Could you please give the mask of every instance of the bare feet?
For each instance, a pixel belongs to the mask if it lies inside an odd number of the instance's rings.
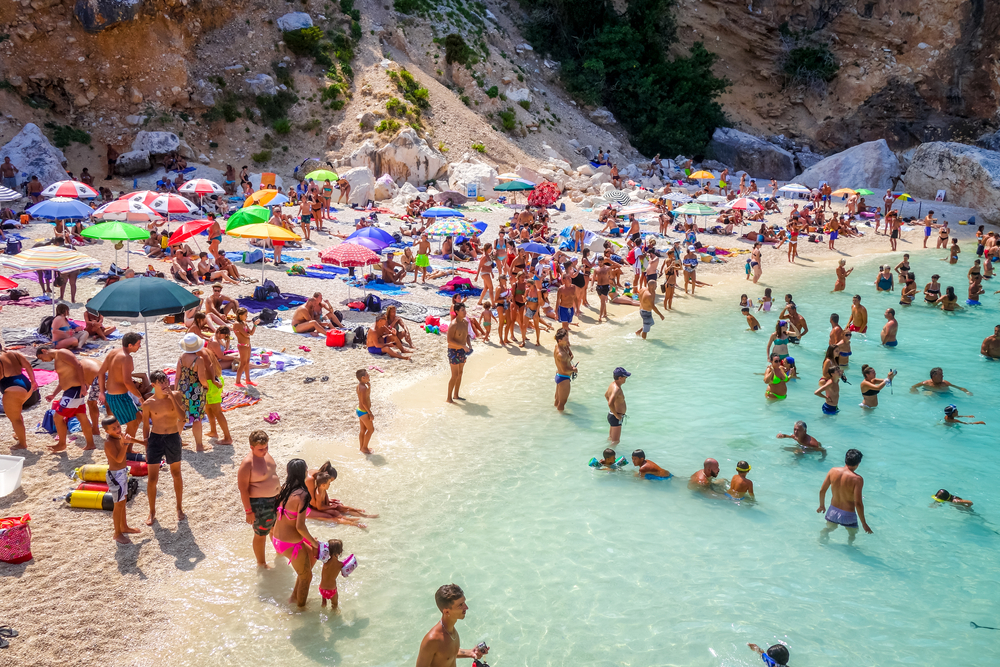
[[[362,454],[366,455],[367,456],[373,454],[373,452],[368,448],[364,448],[360,450]]]
[[[258,563],[257,565],[258,569],[264,570],[268,570],[272,567],[266,563]]]
[[[216,439],[219,437],[218,433],[213,431],[207,434],[206,433],[206,437]]]
[[[51,453],[57,453],[61,452],[66,451],[67,447],[65,443],[61,445],[57,445],[49,446],[48,448]]]
[[[156,521],[155,515],[151,514],[149,515],[148,515],[144,523],[148,526],[152,526]]]
[[[227,439],[229,440],[220,440],[215,443],[218,445],[227,445],[232,446],[233,444],[233,440],[231,439]]]
[[[204,444],[202,443],[200,444],[196,444],[196,452],[202,452],[211,451],[211,447],[206,448]]]
[[[140,530],[138,529],[125,526],[125,528],[123,528],[122,533],[127,534],[136,534],[140,533]]]
[[[26,450],[28,445],[24,444],[20,444],[10,447],[11,451],[18,450]]]
[[[132,544],[132,542],[127,536],[119,534],[114,536],[114,541],[120,544]]]
[[[178,521],[182,521],[187,519],[186,514],[179,507],[177,511]]]
[[[91,445],[89,446],[85,447],[84,446],[83,451],[95,450],[96,448],[97,450],[96,445]]]

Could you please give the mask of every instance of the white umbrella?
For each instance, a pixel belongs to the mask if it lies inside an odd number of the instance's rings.
[[[708,194],[704,194],[697,197],[697,201],[703,203],[712,204],[716,204],[721,203],[726,201],[726,197],[719,195]]]
[[[673,202],[682,204],[687,203],[694,200],[688,195],[683,193],[676,192],[672,192],[667,194],[662,198]]]
[[[14,190],[0,185],[0,202],[5,202],[16,201],[22,197],[22,195]]]
[[[793,183],[789,183],[779,188],[779,191],[789,192],[792,193],[807,194],[811,192],[810,188],[797,184]]]
[[[612,203],[616,203],[622,206],[628,206],[631,202],[631,198],[629,194],[620,190],[610,190],[602,196],[603,199]]]

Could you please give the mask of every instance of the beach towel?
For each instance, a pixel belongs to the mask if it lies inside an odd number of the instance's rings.
[[[443,318],[447,317],[449,313],[448,309],[431,306],[427,306],[423,304],[404,302],[399,302],[392,304],[386,304],[386,300],[383,300],[383,308],[388,307],[388,305],[395,305],[397,314],[401,318],[413,322],[423,324],[428,315],[434,317]]]
[[[262,400],[259,395],[255,397],[241,391],[234,390],[225,392],[222,397],[222,411],[227,412],[238,408],[251,406],[257,404]]]
[[[37,386],[44,386],[49,384],[58,380],[58,374],[52,370],[34,369],[33,370]],[[22,369],[22,375],[28,377],[26,371]]]
[[[313,361],[304,357],[300,357],[278,352],[271,352],[270,366],[266,368],[251,369],[250,374],[252,380],[254,380],[281,372],[287,372],[296,368],[314,363]],[[260,363],[260,353],[267,350],[264,348],[252,348],[251,355],[251,359],[252,363]],[[228,369],[223,369],[223,375],[229,377],[235,377],[235,372]],[[284,371],[278,371],[276,365],[277,360],[284,362]]]
[[[240,306],[246,308],[249,313],[259,313],[265,308],[269,308],[273,310],[289,310],[305,303],[308,298],[304,296],[290,293],[282,293],[280,297],[276,297],[265,301],[259,301],[255,300],[251,297],[239,297]]]
[[[374,291],[387,294],[402,295],[408,294],[410,293],[400,286],[388,284],[371,282],[369,283],[348,283],[351,285],[367,291]]]
[[[310,270],[339,275],[347,275],[350,271],[346,268],[331,265],[319,264],[311,264],[306,267],[309,271]]]
[[[22,347],[52,343],[49,338],[40,334],[35,329],[5,328],[0,331],[0,335],[3,339],[5,348],[12,347]]]

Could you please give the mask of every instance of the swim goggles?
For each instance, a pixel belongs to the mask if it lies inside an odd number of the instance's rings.
[[[770,667],[786,667],[786,665],[780,665],[773,659],[765,653],[762,653],[761,656],[764,663]]]

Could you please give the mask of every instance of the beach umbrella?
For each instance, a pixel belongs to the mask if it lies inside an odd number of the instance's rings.
[[[0,202],[6,202],[15,201],[21,198],[23,196],[16,191],[6,187],[0,185]]]
[[[532,182],[522,179],[512,180],[502,183],[501,183],[493,188],[495,191],[512,192],[532,190],[536,187]]]
[[[421,217],[445,218],[454,217],[464,218],[464,213],[452,208],[440,206],[436,206],[427,209],[421,213]]]
[[[119,201],[124,200],[133,201],[137,201],[148,206],[150,202],[159,197],[162,193],[154,191],[144,190],[142,191],[136,191],[122,196],[118,198]]]
[[[311,172],[304,177],[304,181],[311,179],[315,181],[321,181],[329,180],[333,183],[339,180],[339,175],[332,171],[324,169],[320,169]]]
[[[656,211],[656,207],[654,205],[644,202],[621,208],[617,213],[617,215],[626,217],[629,215],[645,213]]]
[[[37,247],[25,250],[16,255],[0,255],[0,265],[19,271],[54,271],[67,272],[100,267],[100,261],[70,248],[59,246],[52,245]],[[55,311],[55,299],[52,299],[53,314]]]
[[[904,202],[916,200],[916,198],[911,195],[907,193],[902,193],[895,196],[896,201]],[[900,204],[898,210],[900,215],[904,204]],[[921,204],[922,207],[922,201]]]
[[[682,204],[687,203],[694,200],[688,195],[684,193],[676,192],[672,192],[663,196],[663,199]]]
[[[507,172],[502,174],[498,175],[497,179],[501,182],[512,181],[518,181],[516,180],[526,181],[522,177],[515,173],[511,172]]]
[[[378,239],[366,237],[358,237],[350,239],[350,243],[362,246],[371,250],[374,252],[379,253],[388,248],[388,245]]]
[[[185,241],[210,228],[215,222],[209,219],[201,219],[187,222],[179,226],[170,237],[168,241],[168,246]]]
[[[758,202],[752,199],[745,197],[734,200],[729,207],[736,209],[754,212],[762,211],[762,208]]]
[[[226,233],[231,236],[252,239],[264,239],[284,242],[301,240],[300,236],[282,227],[276,225],[265,223],[257,223],[244,225],[232,230],[227,229]],[[264,258],[262,255],[262,275],[261,280],[263,283],[264,277]]]
[[[178,192],[185,194],[192,194],[201,196],[210,195],[221,195],[225,194],[225,190],[215,182],[208,179],[193,179],[184,183],[178,188]]]
[[[250,195],[244,202],[243,207],[246,208],[253,205],[270,206],[281,205],[288,202],[289,198],[277,190],[271,189],[272,190],[265,189],[259,190]]]
[[[718,210],[712,208],[696,202],[691,202],[676,208],[673,212],[677,214],[696,216],[718,215]]]
[[[557,184],[548,181],[544,181],[538,185],[528,196],[528,205],[547,207],[555,203],[561,195],[561,190]]]
[[[696,201],[703,203],[710,204],[714,204],[721,203],[727,201],[725,196],[709,194],[703,194],[696,198]]]
[[[42,190],[41,195],[48,198],[57,197],[77,198],[92,199],[98,197],[99,193],[90,186],[81,182],[70,180],[65,180],[54,183]]]
[[[425,232],[429,236],[436,236],[440,237],[447,236],[473,236],[477,231],[475,227],[470,222],[460,219],[445,219],[436,222],[428,227]]]
[[[807,194],[811,192],[810,188],[797,184],[793,183],[789,183],[779,188],[779,191],[802,194]]]
[[[110,221],[96,224],[82,231],[81,237],[114,241],[125,241],[149,239],[150,235],[148,231],[134,225],[118,221]],[[118,243],[115,247],[115,263],[117,267],[118,253]],[[130,263],[127,250],[127,265]]]
[[[334,247],[328,248],[320,253],[319,257],[323,263],[352,268],[376,264],[381,261],[379,255],[368,248],[358,244],[344,242]]]
[[[32,217],[52,220],[75,219],[84,219],[91,216],[94,211],[90,207],[76,199],[64,197],[55,197],[31,206],[27,211]]]
[[[234,230],[246,225],[262,223],[266,223],[271,217],[271,212],[266,208],[262,206],[251,206],[249,207],[240,209],[230,215],[226,223],[226,232]]]
[[[153,210],[164,215],[168,215],[168,221],[171,214],[193,214],[198,211],[198,207],[191,201],[179,195],[171,193],[162,193],[146,204]]]
[[[98,221],[149,222],[155,220],[161,220],[162,216],[141,202],[122,200],[117,200],[104,205],[92,212],[91,217]]]
[[[148,330],[148,322],[167,315],[176,315],[195,307],[200,303],[199,298],[174,282],[157,277],[137,276],[133,278],[118,281],[104,288],[88,301],[86,309],[92,313],[121,320],[143,321],[147,363],[147,374],[150,370],[150,360]]]
[[[380,244],[379,250],[396,242],[394,237],[386,231],[372,227],[366,227],[357,230],[346,237],[345,241],[357,243],[362,239],[367,239]],[[371,249],[372,245],[363,244]]]
[[[554,255],[554,249],[536,242],[527,242],[521,244],[517,249],[533,254]]]
[[[628,206],[631,202],[631,198],[629,194],[620,190],[610,190],[602,196],[603,199],[612,203],[616,203],[622,206]]]
[[[464,205],[469,199],[469,197],[461,193],[451,190],[447,190],[442,192],[438,195],[438,199],[444,206],[453,207],[457,205]]]
[[[861,196],[870,196],[876,193],[868,189],[862,188],[860,188],[855,190],[856,193]]]
[[[711,180],[716,177],[710,172],[705,170],[700,170],[690,174],[689,178],[697,180]]]
[[[12,289],[18,287],[18,283],[4,276],[0,276],[0,289]]]
[[[847,196],[854,194],[855,190],[848,188],[841,188],[831,192],[831,196],[838,196],[842,197]]]

